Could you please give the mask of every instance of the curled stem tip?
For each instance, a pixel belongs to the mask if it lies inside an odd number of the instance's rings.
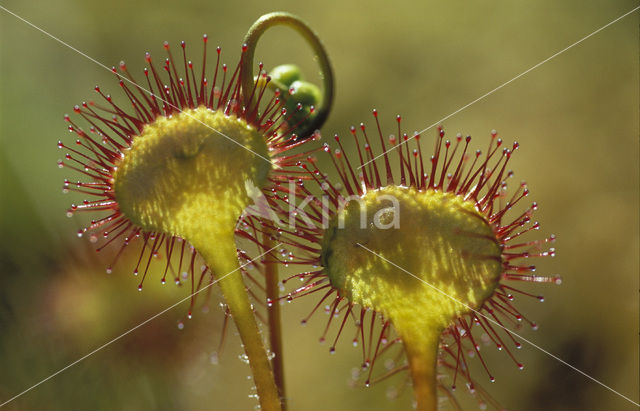
[[[334,75],[328,55],[318,35],[310,28],[308,24],[295,15],[284,12],[272,12],[262,16],[251,26],[244,39],[243,43],[246,47],[241,65],[242,89],[251,90],[253,86],[253,64],[255,49],[259,39],[267,29],[278,25],[282,25],[290,27],[297,31],[309,44],[317,56],[323,80],[323,96],[320,106],[316,108],[314,115],[297,129],[297,133],[300,138],[305,138],[321,127],[327,119],[333,102],[334,90]],[[250,92],[244,92],[245,105],[249,107],[252,97]]]

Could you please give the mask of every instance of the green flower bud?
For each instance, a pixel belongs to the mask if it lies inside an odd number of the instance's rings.
[[[319,89],[315,84],[305,81],[297,80],[290,84],[289,89],[289,96],[287,99],[288,106],[293,99],[294,105],[301,104],[304,106],[317,106],[321,100],[321,93]]]
[[[296,65],[292,64],[284,64],[275,67],[269,74],[271,80],[275,82],[284,87],[290,87],[295,81],[303,79],[300,68]]]

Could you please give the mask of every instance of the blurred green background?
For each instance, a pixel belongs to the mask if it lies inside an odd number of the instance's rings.
[[[479,145],[494,127],[507,142],[517,139],[522,145],[512,164],[517,179],[526,179],[540,208],[541,233],[556,233],[558,256],[538,263],[540,274],[562,274],[563,286],[542,286],[546,303],[523,301],[518,305],[541,325],[537,332],[522,328],[521,335],[638,402],[639,246],[638,11],[444,122],[448,134],[472,134]],[[193,61],[199,61],[201,35],[207,33],[213,45],[221,44],[228,63],[234,63],[244,32],[259,15],[276,10],[288,10],[305,18],[321,36],[333,60],[337,81],[336,104],[323,134],[346,133],[349,126],[369,119],[374,106],[389,125],[400,112],[407,131],[421,130],[636,6],[638,1],[503,1],[395,2],[376,0],[359,3],[333,1],[311,2],[92,1],[64,0],[53,2],[4,1],[0,4],[109,67],[124,59],[133,72],[140,73],[145,50],[162,56],[162,41],[188,41]],[[1,119],[0,178],[0,404],[187,295],[185,290],[159,285],[157,271],[141,294],[125,260],[110,277],[103,270],[111,258],[97,255],[89,244],[75,235],[82,221],[65,217],[66,206],[79,198],[61,193],[62,181],[70,172],[56,168],[58,139],[69,139],[62,116],[80,101],[93,98],[96,83],[119,97],[119,87],[108,71],[1,10],[0,113]],[[214,297],[209,314],[199,313],[181,330],[176,326],[186,313],[187,304],[180,305],[5,406],[17,410],[116,409],[253,410],[248,366],[241,362],[239,339],[231,332],[220,359],[215,358],[223,318]],[[332,357],[318,339],[325,322],[320,314],[304,329],[299,323],[315,302],[314,298],[284,306],[287,387],[291,410],[329,410],[411,409],[410,389],[393,401],[387,395],[403,384],[403,376],[367,389],[352,386],[352,369],[360,364],[360,351],[351,347],[347,337]],[[507,408],[515,410],[632,410],[635,406],[525,343],[518,354],[526,369],[520,373],[504,353],[486,354],[498,382],[491,384],[478,366],[475,373],[479,382]],[[262,39],[256,55],[268,67],[294,61],[311,74],[316,72],[310,51],[291,30],[276,28]],[[477,406],[461,388],[458,396],[471,409]]]

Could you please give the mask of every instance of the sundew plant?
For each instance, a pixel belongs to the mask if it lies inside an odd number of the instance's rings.
[[[479,73],[461,78],[463,59],[450,67],[455,79],[417,55],[417,65],[400,51],[406,48],[454,63],[459,36],[439,26],[418,30],[407,20],[405,41],[392,46],[370,29],[372,63],[361,69],[367,54],[353,48],[357,24],[345,32],[340,13],[334,16],[337,31],[296,9],[305,19],[286,12],[267,13],[232,36],[220,27],[202,26],[200,37],[193,34],[200,24],[149,36],[150,44],[112,54],[127,60],[105,66],[112,78],[100,77],[92,92],[73,91],[57,94],[78,103],[57,105],[68,134],[57,133],[57,153],[66,209],[53,202],[63,217],[46,258],[16,259],[20,235],[3,260],[19,274],[28,264],[35,274],[49,267],[56,277],[37,277],[41,296],[21,302],[14,290],[38,288],[17,274],[15,286],[3,283],[3,352],[24,346],[20,335],[41,335],[28,321],[47,321],[48,337],[37,342],[45,352],[64,340],[68,343],[51,360],[63,365],[13,373],[22,356],[4,361],[15,380],[3,375],[0,406],[42,407],[49,386],[130,338],[133,342],[114,352],[102,379],[122,375],[122,383],[107,384],[111,397],[91,399],[91,374],[75,383],[82,404],[111,408],[128,403],[135,408],[205,409],[256,408],[269,410],[300,409],[591,409],[632,406],[637,379],[615,380],[609,370],[633,376],[638,353],[628,348],[631,337],[608,318],[592,314],[614,306],[619,319],[637,317],[637,299],[606,300],[610,291],[621,296],[633,286],[628,274],[638,257],[624,258],[619,236],[602,245],[613,225],[622,234],[638,216],[627,210],[622,187],[633,187],[634,178],[611,179],[609,186],[592,176],[574,177],[590,148],[608,156],[597,139],[577,145],[557,114],[540,115],[542,100],[523,90],[525,77],[539,73],[635,15],[631,8],[558,43],[505,77]],[[578,220],[591,216],[590,204],[608,221],[599,232],[580,230]],[[28,24],[75,53],[82,50],[2,6],[6,16]],[[447,89],[473,88],[483,77],[492,81],[461,104]],[[20,189],[11,158],[6,164],[11,192],[28,199],[30,187]],[[590,242],[612,252],[611,268],[603,271]],[[616,339],[627,360],[622,362],[607,346],[604,330]],[[580,203],[568,194],[580,187],[592,197]],[[522,94],[516,105],[504,96],[512,87]],[[58,371],[36,383],[26,381],[51,368]],[[624,137],[628,131],[619,120],[609,129]],[[615,114],[626,120],[638,114],[623,107]],[[584,301],[592,287],[601,288],[600,297]],[[382,16],[366,15],[383,30]],[[587,191],[586,180],[607,189]],[[610,161],[594,162],[607,175]],[[164,381],[175,388],[157,395]],[[622,86],[617,89],[619,99],[629,98]],[[576,241],[589,252],[574,253]],[[626,159],[630,150],[618,151],[618,159]],[[145,314],[130,301],[144,302]],[[141,394],[125,401],[127,390]],[[621,69],[621,78],[638,79]],[[628,234],[629,246],[639,237]],[[18,316],[27,301],[30,309]]]
[[[508,192],[509,162],[519,143],[506,147],[493,131],[486,152],[469,149],[470,137],[445,140],[441,127],[432,155],[423,154],[419,134],[408,137],[397,116],[397,134],[389,135],[390,150],[396,151],[399,170],[393,173],[377,111],[373,111],[382,154],[375,153],[363,123],[360,127],[361,139],[352,126],[359,162],[352,164],[337,135],[333,161],[341,180],[334,185],[315,164],[314,150],[291,155],[289,151],[321,137],[321,127],[332,103],[333,81],[329,60],[315,33],[301,20],[287,13],[274,13],[261,17],[247,33],[238,65],[233,70],[220,63],[221,49],[217,47],[214,74],[207,72],[208,36],[203,37],[203,68],[194,68],[182,41],[182,62],[175,59],[168,42],[163,43],[167,54],[161,75],[150,53],[146,52],[145,87],[138,84],[124,62],[112,69],[134,112],[130,114],[99,86],[94,87],[103,102],[84,102],[73,110],[88,125],[83,127],[66,114],[69,131],[76,135],[75,145],[57,143],[67,154],[58,164],[82,175],[83,180],[64,182],[63,189],[89,196],[79,204],[72,204],[68,215],[86,211],[94,217],[77,235],[104,239],[97,251],[116,243],[116,259],[135,243],[142,243],[133,275],[141,277],[138,288],[141,292],[153,259],[166,255],[161,283],[165,284],[168,273],[181,273],[185,262],[192,290],[217,284],[221,289],[228,315],[237,327],[253,376],[258,400],[262,409],[277,410],[286,406],[280,324],[275,304],[279,304],[275,263],[306,265],[318,268],[295,275],[305,283],[286,298],[312,294],[328,289],[316,307],[328,299],[330,321],[343,314],[342,326],[351,315],[355,320],[363,349],[363,367],[372,370],[379,354],[397,343],[407,361],[389,374],[408,369],[418,410],[437,410],[440,387],[452,399],[459,373],[473,395],[477,385],[469,373],[468,356],[477,355],[493,383],[494,378],[480,353],[480,336],[473,337],[472,326],[479,325],[498,350],[505,350],[521,370],[523,366],[509,349],[522,347],[505,325],[516,326],[523,320],[538,327],[513,305],[514,293],[544,300],[505,282],[561,283],[559,277],[539,276],[528,260],[555,255],[547,245],[556,238],[526,239],[540,225],[532,220],[537,203],[516,211],[530,192],[523,181],[513,193]],[[291,25],[308,40],[321,60],[326,94],[321,97],[316,85],[303,81],[299,69],[292,65],[278,67],[268,76],[260,63],[258,76],[251,76],[255,46],[262,33],[274,25]],[[245,266],[267,255],[263,260],[272,360],[270,365],[241,274]],[[291,198],[310,193],[306,183],[318,183],[329,199],[307,198],[304,202],[315,202],[310,211],[320,227]],[[237,248],[234,236],[246,237],[258,245],[259,257]],[[283,216],[270,224],[264,210],[256,209],[259,197],[266,197],[261,207]],[[451,392],[440,379],[440,368],[453,370]],[[482,391],[479,405],[498,404]],[[378,320],[383,323],[378,339],[373,339],[373,325]],[[290,246],[288,254],[279,259],[277,248]],[[273,98],[261,105],[269,88],[274,88]],[[201,270],[195,262],[199,256],[205,264]],[[332,152],[326,142],[321,150]],[[371,385],[371,371],[364,385]],[[174,274],[177,286],[183,282]],[[502,337],[495,326],[506,332]],[[306,218],[307,227],[299,227]]]

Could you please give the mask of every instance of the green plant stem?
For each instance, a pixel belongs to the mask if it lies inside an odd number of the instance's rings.
[[[218,282],[232,317],[238,329],[253,376],[262,411],[277,411],[281,410],[280,400],[269,360],[262,339],[241,274],[234,239],[232,235],[231,238],[219,239],[197,247],[198,251],[218,278],[223,278]]]
[[[316,54],[320,65],[323,82],[323,96],[322,101],[309,122],[306,122],[295,131],[300,138],[305,138],[320,128],[327,118],[333,103],[334,88],[333,71],[327,53],[318,36],[306,23],[296,16],[285,12],[274,12],[262,16],[251,26],[244,39],[244,43],[247,47],[242,59],[240,75],[245,107],[252,106],[252,90],[254,85],[253,64],[255,51],[259,39],[268,28],[278,25],[282,25],[293,28],[307,41]],[[269,340],[271,351],[275,355],[272,361],[273,374],[279,395],[281,409],[286,410],[283,354],[281,330],[281,317],[279,301],[278,278],[278,271],[277,266],[271,255],[267,254],[265,258],[265,275],[267,299],[271,302],[268,308]],[[266,232],[263,238],[264,247],[265,251],[274,247],[270,232]],[[254,371],[254,377],[258,386],[257,377]]]
[[[429,344],[425,344],[425,340],[419,341],[411,339],[403,339],[405,349],[409,363],[410,373],[412,378],[414,394],[417,402],[417,411],[437,411],[438,398],[437,395],[437,353],[439,341],[439,334]]]
[[[274,356],[271,362],[274,376],[280,397],[283,411],[286,411],[286,401],[282,337],[281,314],[281,308],[279,303],[278,272],[278,266],[270,252],[265,257],[265,273],[266,291],[268,304],[267,308],[268,314],[269,336],[270,347],[271,351]],[[271,237],[271,232],[267,231],[263,236],[263,246],[265,251],[274,248],[274,243]]]
[[[310,122],[301,126],[297,131],[298,137],[305,138],[323,125],[327,118],[333,103],[334,87],[334,79],[333,72],[328,55],[317,34],[305,22],[295,15],[284,12],[274,12],[261,16],[251,27],[242,42],[248,47],[244,54],[241,69],[241,78],[245,101],[245,106],[249,107],[251,93],[247,90],[252,90],[254,81],[253,68],[254,53],[259,39],[268,28],[278,25],[283,25],[294,29],[305,39],[316,54],[321,70],[323,81],[323,96],[320,107],[316,107],[316,111]]]

